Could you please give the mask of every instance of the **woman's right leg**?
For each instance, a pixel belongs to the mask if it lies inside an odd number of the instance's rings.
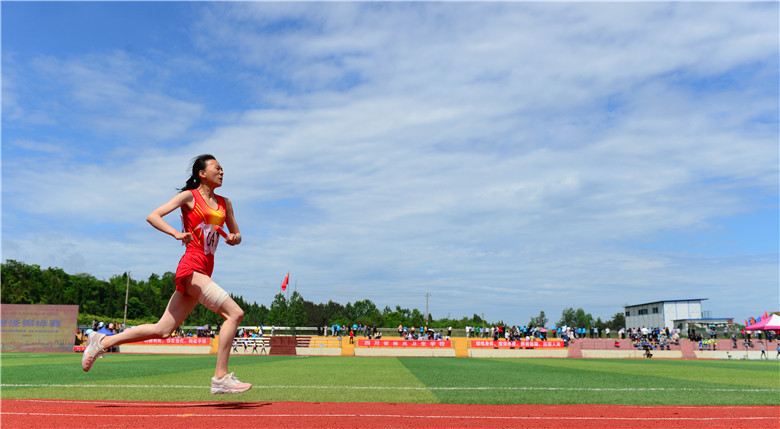
[[[228,373],[228,363],[230,356],[230,348],[239,325],[244,318],[244,312],[232,298],[228,297],[223,303],[217,312],[220,316],[224,318],[219,334],[217,360],[214,378],[220,378]]]
[[[163,315],[157,323],[137,326],[126,330],[116,335],[103,337],[100,345],[103,349],[126,343],[143,341],[148,339],[159,338],[168,338],[171,334],[187,317],[198,303],[198,298],[183,294],[179,291],[175,291],[171,298]]]

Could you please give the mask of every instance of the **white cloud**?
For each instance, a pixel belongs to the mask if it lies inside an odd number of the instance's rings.
[[[87,129],[98,138],[111,138],[115,141],[147,145],[151,142],[165,142],[181,135],[194,125],[203,115],[203,106],[188,100],[174,98],[168,94],[165,85],[170,82],[163,72],[144,60],[119,51],[102,55],[94,54],[76,58],[56,58],[52,56],[38,56],[23,66],[27,75],[16,80],[22,80],[24,94],[18,95],[29,97],[31,102],[39,98],[44,108],[32,105],[29,110],[35,112],[45,109],[49,124],[64,129]],[[27,117],[23,122],[42,123],[33,117]],[[57,96],[45,97],[47,93]]]
[[[23,149],[27,151],[53,153],[51,154],[57,153],[61,154],[63,150],[62,146],[58,144],[54,143],[35,141],[24,139],[19,139],[6,143],[15,147]]]

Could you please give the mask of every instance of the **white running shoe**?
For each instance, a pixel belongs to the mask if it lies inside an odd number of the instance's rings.
[[[211,394],[225,394],[242,393],[251,389],[252,385],[248,383],[241,383],[234,375],[234,373],[230,373],[219,379],[213,377],[211,383]]]
[[[82,368],[85,372],[89,371],[93,364],[97,358],[102,358],[106,350],[99,346],[105,334],[94,332],[88,336],[87,344],[82,358]]]

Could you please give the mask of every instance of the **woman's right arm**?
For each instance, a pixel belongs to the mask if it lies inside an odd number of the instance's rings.
[[[192,234],[188,232],[182,232],[178,231],[167,223],[162,217],[181,207],[194,201],[192,193],[188,191],[184,191],[174,196],[171,200],[157,208],[148,215],[146,219],[153,227],[182,241],[185,245],[193,239]]]

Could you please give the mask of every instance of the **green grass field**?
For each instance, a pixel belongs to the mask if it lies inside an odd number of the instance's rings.
[[[255,384],[251,391],[241,395],[211,396],[208,389],[216,360],[216,356],[110,355],[97,361],[89,373],[84,373],[80,366],[80,354],[27,354],[3,353],[0,357],[0,396],[4,399],[16,398],[134,401],[279,401],[491,404],[614,404],[637,405],[780,405],[780,361],[650,360],[616,359],[501,359],[445,358],[231,356],[231,369],[240,380]]]

